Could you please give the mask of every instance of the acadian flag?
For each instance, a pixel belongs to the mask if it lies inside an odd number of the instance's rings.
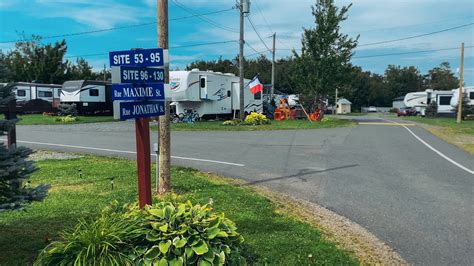
[[[255,94],[259,92],[263,92],[263,86],[260,82],[257,76],[255,76],[249,83],[250,90],[252,94]]]

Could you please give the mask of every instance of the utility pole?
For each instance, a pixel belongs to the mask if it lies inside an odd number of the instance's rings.
[[[239,78],[240,88],[240,99],[239,106],[240,108],[239,117],[242,121],[243,120],[245,119],[245,115],[244,92],[245,87],[244,84],[244,14],[245,14],[249,12],[249,0],[240,0],[239,11],[240,9],[240,27],[239,50]]]
[[[457,123],[461,123],[462,117],[462,109],[463,91],[463,74],[464,56],[464,43],[462,43],[461,46],[461,53],[460,72],[459,91],[458,108],[457,119]]]
[[[159,134],[158,138],[159,148],[159,165],[156,166],[159,167],[159,184],[158,193],[163,194],[169,191],[171,187],[170,180],[170,163],[171,159],[170,150],[170,102],[165,99],[165,114],[159,117]],[[157,7],[158,23],[157,27],[158,35],[158,47],[162,48],[166,50],[169,48],[168,39],[168,0],[157,0]],[[165,65],[164,70],[165,84],[169,84],[169,65]]]
[[[274,33],[273,36],[273,42],[272,59],[272,71],[271,82],[271,86],[270,101],[272,101],[274,97],[275,78],[275,47],[276,33]]]
[[[337,114],[337,108],[338,94],[338,90],[336,87],[335,96],[335,102],[334,106],[335,110],[334,114]]]

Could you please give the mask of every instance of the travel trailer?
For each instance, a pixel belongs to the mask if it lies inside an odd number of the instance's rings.
[[[13,92],[15,95],[18,105],[26,105],[29,101],[38,99],[46,101],[51,103],[52,107],[56,108],[59,104],[60,98],[61,85],[55,84],[47,84],[33,83],[21,82],[17,82],[12,84],[13,88]]]
[[[196,112],[201,118],[206,117],[224,116],[229,117],[239,114],[240,108],[239,78],[233,74],[208,71],[201,71],[197,69],[189,71],[170,71],[170,77],[171,99],[176,109],[176,114]],[[261,93],[251,94],[250,90],[247,86],[244,91],[244,97],[245,113],[256,112],[263,112]],[[245,79],[245,85],[249,84],[249,80]]]
[[[61,104],[76,104],[77,110],[79,114],[94,113],[105,113],[112,112],[112,98],[111,83],[106,81],[84,80],[75,80],[73,81],[66,81],[62,86],[60,97]]]
[[[468,102],[467,104],[470,105],[474,105],[474,86],[470,86],[468,87],[463,87],[463,93],[464,97],[467,97],[469,101]],[[450,103],[452,107],[456,107],[458,105],[459,101],[459,89],[455,89],[454,91],[453,89],[453,95],[451,99],[451,103]]]
[[[453,91],[443,91],[425,90],[427,91],[414,92],[406,94],[403,102],[406,107],[412,107],[416,109],[418,114],[424,117],[426,107],[431,104],[434,100],[437,103],[438,107],[437,113],[441,115],[450,115],[455,114],[451,105],[451,99],[453,96]]]

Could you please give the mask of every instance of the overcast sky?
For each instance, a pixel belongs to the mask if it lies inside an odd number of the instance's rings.
[[[474,1],[466,0],[356,0],[350,10],[348,20],[343,24],[342,31],[352,36],[360,35],[359,44],[352,62],[366,70],[382,74],[388,64],[405,66],[414,65],[423,73],[445,61],[449,62],[455,71],[460,65],[460,49],[386,56],[378,55],[456,48],[464,41],[466,47],[474,46]],[[14,44],[6,42],[34,34],[49,36],[88,31],[139,24],[150,23],[145,25],[89,34],[66,37],[69,48],[67,56],[74,60],[74,56],[83,55],[96,69],[101,68],[108,62],[107,52],[132,48],[150,48],[156,46],[156,25],[151,24],[156,18],[156,0],[0,0],[0,49],[8,51]],[[169,9],[170,25],[170,47],[202,43],[238,40],[239,15],[235,9],[209,15],[202,18],[196,17],[181,19],[186,16],[230,9],[236,4],[234,0],[169,0]],[[250,17],[263,40],[271,49],[271,33],[277,32],[277,58],[288,56],[291,48],[299,49],[301,34],[304,28],[314,27],[314,18],[311,13],[311,6],[316,0],[252,0]],[[197,59],[233,58],[238,52],[238,42],[229,42],[221,44],[170,49],[172,63],[172,67],[182,67]],[[474,48],[465,48],[465,74],[466,85],[474,85]],[[256,50],[270,56],[265,47],[246,19],[245,34],[247,42]],[[405,40],[375,45],[363,45],[436,32],[444,30],[448,31]],[[244,52],[252,57],[259,55],[247,46]],[[352,1],[336,0],[337,6],[347,5]],[[51,38],[43,42],[59,40],[61,38]],[[447,29],[460,27],[451,31]]]

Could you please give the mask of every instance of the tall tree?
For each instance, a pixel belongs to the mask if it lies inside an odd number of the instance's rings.
[[[428,75],[426,77],[427,80],[426,84],[426,88],[437,90],[450,90],[455,89],[459,87],[459,80],[451,70],[449,62],[442,62],[439,66],[432,69],[428,71]]]
[[[93,80],[100,78],[98,73],[93,72],[92,68],[86,60],[82,58],[77,58],[76,63],[72,65],[68,65],[67,69],[67,73],[66,75],[68,79],[73,80],[78,80],[82,79]]]
[[[420,73],[417,68],[413,66],[407,67],[403,67],[393,65],[389,65],[385,71],[385,81],[388,88],[388,93],[386,96],[391,99],[396,97],[403,96],[410,92],[419,91],[423,90],[423,77]]]
[[[354,39],[340,32],[340,24],[347,19],[347,14],[352,4],[340,8],[335,5],[334,0],[317,0],[315,5],[311,7],[313,16],[314,14],[316,27],[314,28],[305,29],[302,38],[302,48],[300,56],[295,51],[296,69],[294,79],[294,83],[299,92],[313,98],[318,95],[324,95],[333,94],[335,89],[344,85],[345,78],[351,69],[350,60],[353,54],[353,50],[357,45],[358,37]]]
[[[15,47],[6,57],[6,64],[11,73],[10,77],[11,81],[33,81],[47,83],[64,83],[66,70],[67,70],[68,62],[64,60],[64,56],[67,50],[67,46],[65,40],[51,44],[42,45],[40,36],[33,36],[32,40],[28,41],[21,41],[16,43]]]

